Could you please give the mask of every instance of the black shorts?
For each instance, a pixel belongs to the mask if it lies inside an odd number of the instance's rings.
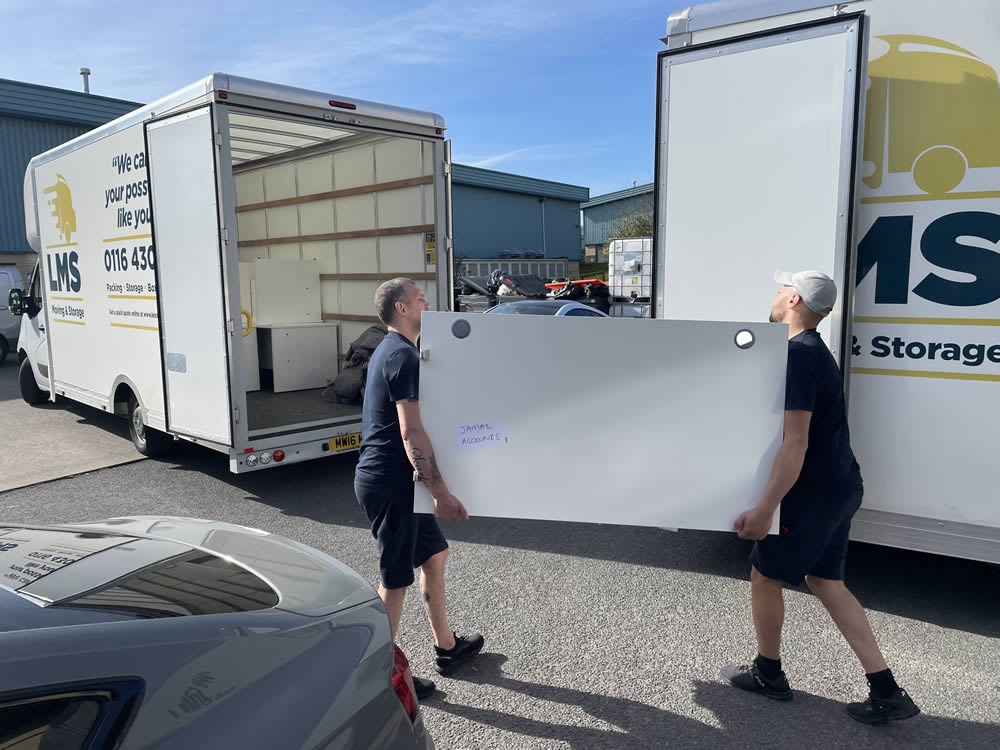
[[[753,565],[764,576],[794,585],[800,585],[806,575],[833,580],[843,580],[852,518],[860,506],[863,498],[863,486],[859,484],[849,484],[839,487],[795,488],[780,504],[779,532],[755,543],[750,558]]]
[[[414,571],[434,555],[449,548],[434,515],[413,513],[414,487],[413,482],[380,478],[358,472],[355,476],[355,490],[358,501],[367,514],[379,553],[380,563],[380,580],[385,589],[406,588],[414,582]]]

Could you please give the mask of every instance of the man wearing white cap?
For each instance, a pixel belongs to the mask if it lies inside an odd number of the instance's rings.
[[[773,465],[768,484],[756,507],[741,515],[733,525],[740,538],[756,540],[751,557],[752,611],[759,653],[750,664],[726,666],[721,675],[737,687],[778,700],[790,700],[793,695],[780,663],[780,640],[784,617],[783,582],[798,586],[804,581],[830,614],[864,668],[871,692],[865,702],[848,704],[847,711],[852,718],[871,725],[909,718],[920,712],[908,694],[898,686],[879,649],[864,610],[843,583],[851,519],[861,504],[864,489],[860,469],[851,448],[842,378],[838,364],[816,329],[822,319],[832,311],[838,298],[835,282],[823,272],[809,270],[793,273],[777,272],[774,279],[781,285],[771,310],[770,321],[788,324],[790,336],[787,361],[784,438]],[[779,535],[768,535],[774,515],[780,508]]]

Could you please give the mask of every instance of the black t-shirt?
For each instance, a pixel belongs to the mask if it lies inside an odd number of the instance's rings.
[[[857,484],[861,482],[860,468],[851,447],[842,377],[838,364],[817,331],[813,328],[797,335],[789,340],[786,382],[785,409],[811,411],[807,450],[799,478],[793,489],[830,485]]]
[[[416,347],[401,334],[390,331],[379,344],[370,358],[364,397],[362,419],[362,442],[357,470],[373,476],[390,478],[402,481],[412,481],[412,466],[407,458],[401,435],[396,405],[397,401],[417,398],[419,381],[419,356]]]

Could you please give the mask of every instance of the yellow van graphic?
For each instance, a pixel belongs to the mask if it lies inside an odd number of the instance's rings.
[[[76,231],[76,215],[72,203],[71,192],[67,183],[62,175],[57,174],[57,182],[53,185],[43,189],[43,194],[50,194],[54,193],[54,197],[48,200],[48,205],[53,206],[52,215],[56,220],[56,225],[67,244],[70,242],[71,233]]]
[[[873,190],[880,187],[886,174],[911,172],[918,189],[933,195],[947,193],[959,185],[970,168],[1000,167],[1000,85],[995,69],[973,53],[943,40],[917,35],[888,35],[878,37],[889,44],[889,52],[869,63],[870,87],[867,96],[864,159],[874,164],[874,171],[862,181]]]

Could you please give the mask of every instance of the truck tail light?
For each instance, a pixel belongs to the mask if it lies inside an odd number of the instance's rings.
[[[282,462],[285,457],[285,452],[279,449],[274,451],[273,456],[274,461],[278,463]]]
[[[418,709],[418,702],[410,668],[407,658],[400,648],[394,644],[394,655],[392,677],[392,682],[394,689],[402,704],[412,723],[416,721]]]

